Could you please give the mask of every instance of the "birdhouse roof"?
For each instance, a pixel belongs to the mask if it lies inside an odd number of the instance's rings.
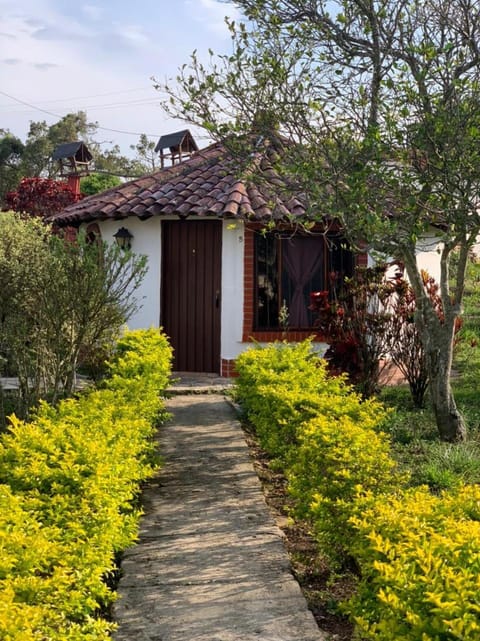
[[[158,152],[164,149],[169,148],[172,152],[178,150],[180,146],[182,146],[182,150],[187,152],[198,151],[198,147],[188,129],[161,136],[155,148],[155,152]]]
[[[59,145],[53,152],[52,157],[55,160],[60,160],[68,158],[74,158],[78,162],[83,162],[85,163],[91,161],[93,157],[85,144],[81,141],[77,141],[73,142],[65,143]]]

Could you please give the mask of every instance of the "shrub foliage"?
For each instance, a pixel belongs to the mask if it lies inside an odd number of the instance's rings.
[[[129,252],[124,253],[117,247],[91,243],[83,232],[79,233],[75,242],[69,242],[51,233],[51,228],[36,219],[23,217],[12,213],[2,213],[0,220],[0,373],[18,377],[19,386],[16,412],[24,418],[40,398],[48,398],[55,402],[59,396],[72,394],[76,371],[84,355],[93,352],[105,343],[112,343],[121,328],[138,308],[134,293],[146,272],[146,258],[135,256]]]
[[[237,367],[239,376],[236,393],[264,448],[283,465],[296,514],[310,521],[321,550],[336,562],[353,558],[358,569],[358,592],[344,607],[356,625],[357,639],[388,641],[465,641],[480,638],[478,594],[480,567],[480,488],[476,485],[456,484],[449,493],[434,494],[426,487],[409,487],[409,479],[397,471],[386,436],[381,429],[389,415],[377,401],[364,401],[340,378],[328,378],[323,360],[316,357],[309,342],[296,345],[280,344],[250,350],[239,357]]]
[[[352,521],[359,535],[355,555],[361,567],[361,579],[357,596],[346,606],[361,632],[361,638],[388,641],[401,641],[472,640],[480,638],[480,606],[478,600],[478,579],[480,572],[480,487],[466,486],[456,491],[439,495],[432,495],[426,487],[415,488],[381,500],[374,500],[362,515],[353,517]]]
[[[237,359],[238,380],[237,392],[249,419],[254,426],[262,446],[271,456],[280,459],[289,481],[289,490],[295,500],[297,514],[312,520],[318,537],[331,556],[338,556],[338,551],[344,549],[347,540],[348,520],[355,497],[369,490],[386,491],[396,482],[394,472],[395,464],[389,453],[389,446],[380,429],[388,414],[379,402],[371,399],[365,400],[341,377],[328,376],[326,362],[316,356],[309,341],[297,344],[277,343],[264,348],[247,351]]]
[[[57,409],[42,403],[33,421],[26,423],[12,416],[10,429],[0,441],[0,638],[12,641],[98,641],[108,639],[113,625],[100,615],[115,597],[108,586],[108,577],[116,570],[115,555],[135,541],[140,510],[135,505],[140,483],[151,475],[155,467],[153,437],[155,425],[166,416],[160,393],[168,384],[172,352],[165,337],[156,330],[128,332],[118,343],[116,353],[110,365],[110,376],[103,388],[60,403]]]

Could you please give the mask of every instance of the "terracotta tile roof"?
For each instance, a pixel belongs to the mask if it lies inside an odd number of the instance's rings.
[[[266,221],[273,220],[278,222],[305,215],[305,207],[299,198],[291,195],[281,195],[281,180],[266,160],[252,160],[256,168],[249,171],[255,174],[255,180],[240,180],[238,174],[238,165],[221,144],[214,144],[198,152],[183,162],[172,167],[168,167],[100,193],[85,198],[52,217],[51,221],[61,225],[77,225],[83,222],[119,219],[134,215],[143,220],[153,216],[172,214],[183,216],[211,216]]]

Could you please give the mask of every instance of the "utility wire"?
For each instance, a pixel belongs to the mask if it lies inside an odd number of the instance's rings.
[[[143,99],[139,99],[128,101],[110,103],[86,105],[87,106],[80,106],[75,108],[69,107],[63,107],[63,109],[71,109],[72,111],[85,110],[96,110],[109,109],[131,105],[137,105],[139,106],[158,103],[158,99],[154,98],[147,98]],[[27,113],[33,110],[29,108],[21,111],[16,107],[16,113]],[[11,105],[2,105],[0,109],[11,109]]]
[[[101,93],[81,96],[75,96],[67,98],[62,99],[44,100],[40,101],[41,104],[46,104],[63,102],[67,102],[73,100],[80,100],[93,98],[106,96],[115,95],[126,93],[131,93],[140,91],[144,91],[152,88],[144,86],[145,87],[141,87],[110,92]],[[10,105],[0,105],[1,109]]]
[[[19,99],[5,92],[0,90],[0,94],[5,96],[19,103],[41,112],[57,118],[62,119],[64,116],[57,114],[47,110],[43,109],[25,101]],[[97,125],[97,128],[101,130],[106,131],[123,134],[139,136],[146,132],[135,132],[120,130],[109,128],[104,127]],[[146,135],[154,138],[159,137],[159,133],[153,134],[147,134]]]

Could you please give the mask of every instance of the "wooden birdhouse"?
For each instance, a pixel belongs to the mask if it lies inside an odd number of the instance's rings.
[[[80,194],[80,178],[89,174],[89,164],[93,157],[85,144],[80,141],[60,144],[53,152],[52,159],[58,161],[60,172],[60,176],[67,179],[67,183],[76,194]]]
[[[60,168],[60,175],[63,177],[69,177],[73,175],[78,176],[85,176],[89,174],[89,164],[93,157],[85,144],[80,141],[60,144],[54,151],[52,156],[53,160],[57,160]]]
[[[155,152],[160,152],[161,167],[164,168],[166,159],[169,158],[172,165],[179,163],[188,158],[198,150],[198,147],[193,138],[189,130],[189,129],[162,136],[159,140],[155,148]],[[170,155],[164,151],[168,148]]]

